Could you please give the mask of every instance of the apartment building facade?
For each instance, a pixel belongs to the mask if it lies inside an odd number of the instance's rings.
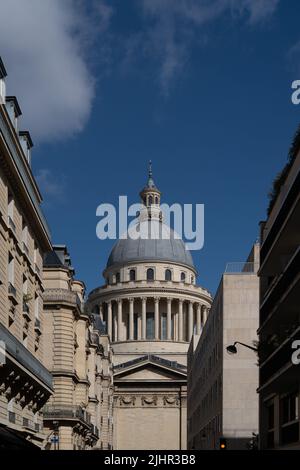
[[[300,339],[300,312],[299,308],[300,298],[300,128],[297,133],[289,154],[289,160],[274,182],[273,196],[270,202],[267,220],[261,223],[261,264],[259,272],[260,282],[260,320],[258,333],[260,346],[259,350],[260,366],[259,392],[260,402],[260,444],[262,449],[300,449],[299,415],[300,380],[297,350],[297,343]]]
[[[108,448],[111,444],[111,434],[110,430],[111,416],[110,398],[111,382],[111,357],[110,345],[107,337],[101,337],[101,332],[93,318],[84,311],[84,284],[74,278],[74,272],[67,249],[64,245],[53,246],[53,250],[45,255],[43,273],[45,288],[43,296],[44,301],[45,331],[48,340],[45,346],[45,365],[52,373],[54,393],[43,409],[44,427],[46,435],[45,448],[51,450],[82,450]]]
[[[253,344],[257,337],[256,331],[258,326],[259,306],[259,282],[257,274],[259,263],[259,245],[255,244],[246,262],[240,263],[228,263],[213,301],[209,316],[200,334],[193,336],[188,353],[187,406],[187,423],[188,449],[212,450],[220,449],[222,445],[231,450],[245,450],[250,448],[258,431],[258,398],[256,390],[258,386],[258,377],[257,354],[252,350],[241,345],[238,348],[238,354],[229,355],[226,350],[227,346],[240,342],[255,348]]]
[[[31,170],[30,161],[32,142],[29,132],[20,130],[21,109],[15,96],[6,96],[6,70],[0,58],[0,338],[2,353],[2,364],[0,368],[0,446],[13,447],[25,447],[31,444],[41,447],[43,443],[41,408],[52,393],[52,376],[43,364],[44,350],[44,335],[42,294],[44,289],[42,275],[42,264],[43,254],[51,248],[49,228],[40,208],[42,199]]]

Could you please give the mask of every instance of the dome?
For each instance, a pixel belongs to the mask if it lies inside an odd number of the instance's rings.
[[[180,237],[175,232],[162,222],[153,220],[139,223],[127,231],[126,237],[121,237],[114,246],[107,261],[107,268],[114,266],[135,262],[147,262],[151,261],[155,262],[160,261],[175,263],[188,266],[195,271],[195,268],[191,254]],[[147,237],[142,236],[135,238],[133,237],[138,227],[140,233],[148,233],[152,235]]]

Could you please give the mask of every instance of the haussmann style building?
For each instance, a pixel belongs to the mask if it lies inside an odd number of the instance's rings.
[[[88,308],[90,312],[99,317],[105,331],[111,339],[113,351],[113,449],[186,449],[186,407],[187,353],[189,342],[194,332],[199,334],[206,320],[211,304],[211,295],[207,290],[196,285],[196,270],[190,253],[183,243],[163,221],[160,206],[161,193],[154,184],[150,168],[147,184],[140,194],[143,205],[137,224],[141,234],[144,230],[149,236],[134,238],[129,230],[128,236],[117,241],[110,254],[104,272],[105,284],[89,293]]]
[[[70,450],[109,449],[111,445],[111,420],[112,396],[111,389],[112,383],[111,353],[108,338],[102,335],[91,317],[85,312],[84,305],[85,286],[82,282],[75,279],[74,272],[66,246],[57,244],[53,249],[45,254],[44,259],[43,277],[45,290],[43,294],[44,306],[44,331],[47,338],[44,348],[46,366],[53,376],[53,385],[54,393],[42,410],[46,437],[45,448],[51,450]]]
[[[44,363],[44,351],[46,340],[44,333],[44,321],[42,296],[44,289],[42,276],[43,254],[51,248],[49,229],[40,207],[42,199],[31,170],[30,162],[32,142],[29,132],[20,130],[21,109],[15,96],[6,96],[6,71],[0,58],[0,355],[0,449],[20,449],[32,446],[43,447],[44,436],[41,409],[53,392],[52,377]]]

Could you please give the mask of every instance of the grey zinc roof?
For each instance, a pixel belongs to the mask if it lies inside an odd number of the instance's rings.
[[[118,240],[114,246],[107,261],[107,269],[115,265],[123,265],[130,262],[155,261],[167,261],[185,265],[195,269],[191,254],[186,248],[184,243],[180,238],[176,238],[173,231],[163,223],[159,223],[159,236],[156,232],[156,237],[145,239],[142,238],[134,239],[130,237]]]

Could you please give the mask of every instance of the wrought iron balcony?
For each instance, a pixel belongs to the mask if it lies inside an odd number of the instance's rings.
[[[24,368],[29,370],[32,376],[36,376],[40,385],[41,381],[48,390],[52,390],[52,377],[51,373],[47,370],[37,358],[33,356],[23,344],[15,338],[15,337],[7,328],[0,324],[0,339],[5,343],[6,349],[7,357],[12,356],[16,364],[20,363]]]
[[[91,417],[89,413],[79,406],[67,405],[46,405],[42,411],[44,419],[55,419],[60,420],[58,419],[65,420],[65,419],[72,420],[79,420],[83,422],[90,427],[91,423]]]

